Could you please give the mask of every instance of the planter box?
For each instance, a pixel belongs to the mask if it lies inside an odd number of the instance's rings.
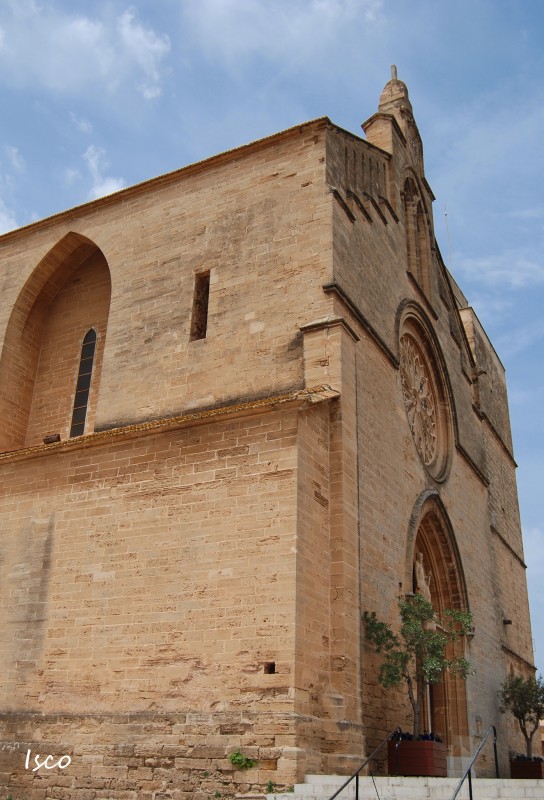
[[[388,743],[388,775],[445,777],[447,777],[447,744],[431,741],[391,740]]]
[[[544,762],[540,761],[534,761],[519,759],[510,760],[510,768],[511,778],[544,779],[544,773],[543,768],[544,766]]]

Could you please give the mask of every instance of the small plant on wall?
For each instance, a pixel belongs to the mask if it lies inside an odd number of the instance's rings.
[[[517,721],[526,745],[526,759],[533,759],[532,751],[533,737],[539,728],[540,722],[544,717],[544,680],[542,676],[524,678],[521,676],[509,675],[500,687],[499,696],[501,703],[500,709],[503,713],[511,712]]]
[[[238,748],[233,751],[229,754],[229,759],[232,765],[238,769],[248,769],[253,767],[257,762],[253,759],[244,755]]]
[[[439,683],[445,671],[466,680],[471,670],[469,662],[463,657],[447,658],[446,653],[447,645],[467,635],[472,628],[472,615],[466,611],[446,610],[438,616],[429,600],[416,593],[398,601],[401,625],[399,634],[394,633],[390,625],[379,620],[374,612],[365,612],[363,616],[366,638],[383,657],[378,676],[379,683],[386,688],[395,687],[405,684],[413,715],[412,735],[415,740],[421,736],[420,723],[423,700],[428,685]]]

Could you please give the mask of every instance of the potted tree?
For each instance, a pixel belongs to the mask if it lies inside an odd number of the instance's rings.
[[[511,757],[511,778],[534,778],[543,779],[543,758],[533,756],[532,748],[533,738],[539,727],[540,722],[544,717],[544,678],[541,676],[525,678],[521,676],[509,675],[500,687],[499,695],[501,703],[500,710],[504,713],[510,711],[517,721],[525,741],[527,754]]]
[[[472,627],[472,615],[468,612],[446,609],[440,616],[435,612],[431,602],[420,594],[414,594],[398,600],[401,624],[399,633],[394,633],[390,625],[379,620],[374,612],[365,612],[363,616],[366,638],[383,657],[378,676],[379,683],[386,688],[405,685],[412,710],[413,723],[411,735],[404,736],[400,747],[396,741],[389,742],[388,766],[390,774],[398,773],[406,775],[425,775],[446,776],[446,745],[438,741],[431,731],[421,731],[421,717],[424,697],[429,685],[439,683],[445,670],[466,680],[470,670],[470,663],[463,657],[448,658],[446,654],[447,645],[468,634]]]

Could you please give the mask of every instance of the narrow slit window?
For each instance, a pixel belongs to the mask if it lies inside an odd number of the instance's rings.
[[[191,322],[190,341],[206,338],[207,331],[210,278],[210,272],[196,274],[195,278],[192,315]]]
[[[70,437],[80,436],[84,433],[91,381],[96,345],[97,336],[95,329],[90,329],[85,336],[83,340],[73,410],[70,432]]]

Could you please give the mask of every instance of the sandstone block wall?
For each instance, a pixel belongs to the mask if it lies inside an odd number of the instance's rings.
[[[331,276],[330,197],[323,182],[325,155],[323,123],[268,143],[218,158],[204,169],[192,168],[73,211],[2,238],[3,290],[0,323],[0,342],[7,341],[13,324],[12,309],[17,306],[16,319],[27,316],[45,291],[32,277],[38,272],[47,281],[49,264],[75,263],[81,237],[101,250],[111,275],[111,299],[95,424],[95,430],[169,416],[191,409],[216,407],[303,386],[300,325],[327,312],[329,302],[320,289]],[[210,272],[210,290],[207,335],[203,340],[190,341],[195,274]],[[13,379],[15,368],[4,351],[1,368],[8,401],[21,388]],[[41,438],[33,437],[28,443],[41,443]],[[12,416],[7,408],[1,419]],[[24,379],[32,385],[35,376]]]
[[[283,748],[295,734],[292,720],[294,679],[296,539],[296,413],[279,413],[65,452],[4,466],[1,481],[4,501],[1,525],[5,599],[1,613],[2,708],[10,724],[3,741],[24,741],[40,753],[49,745],[73,755],[72,788],[103,788],[94,779],[113,778],[103,787],[121,787],[124,774],[134,766],[133,783],[145,774],[157,790],[162,759],[177,759],[176,766],[209,771],[211,757],[225,761],[228,751],[244,743],[264,762],[276,768]],[[13,751],[7,770],[20,775],[20,749]],[[292,778],[288,769],[279,770],[279,778]]]
[[[416,511],[425,497],[438,497],[450,523],[452,542],[460,557],[468,605],[474,616],[475,634],[467,644],[467,655],[476,670],[466,685],[468,714],[467,727],[461,722],[453,752],[461,759],[477,746],[480,736],[492,723],[500,729],[499,747],[504,771],[512,742],[506,719],[497,712],[497,689],[514,661],[524,674],[532,669],[528,611],[504,372],[496,355],[470,309],[459,310],[458,297],[435,248],[431,248],[432,266],[426,288],[416,282],[410,269],[406,225],[402,214],[404,177],[418,171],[408,147],[397,128],[387,138],[389,153],[382,153],[347,134],[329,137],[329,179],[336,188],[334,211],[334,279],[328,290],[335,298],[335,314],[344,316],[360,338],[357,348],[357,383],[361,592],[361,607],[376,611],[381,618],[395,621],[397,597],[411,591]],[[441,363],[436,364],[437,374],[442,374],[451,417],[450,462],[444,478],[437,481],[424,466],[414,444],[403,401],[399,346],[402,318],[410,303],[425,324]],[[402,693],[382,691],[376,681],[379,660],[363,642],[363,714],[369,749],[398,724],[408,727],[408,705]],[[432,197],[425,183],[421,182],[422,197]],[[503,619],[513,617],[514,625],[505,627]],[[392,122],[382,119],[381,132]]]

